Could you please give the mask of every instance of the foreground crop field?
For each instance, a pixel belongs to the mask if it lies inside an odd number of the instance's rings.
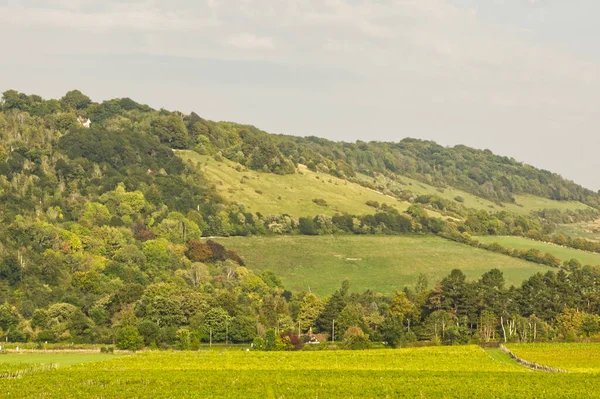
[[[507,345],[509,349],[518,356],[526,360],[533,362],[566,370],[570,372],[589,373],[600,374],[600,343],[570,343],[554,344],[546,343],[544,344],[519,344]]]
[[[600,265],[600,254],[597,254],[570,248],[568,248],[536,241],[521,237],[497,236],[480,236],[474,238],[484,243],[490,244],[491,243],[496,242],[505,247],[522,250],[537,249],[543,253],[550,253],[563,261],[567,261],[573,258],[578,260],[585,265]]]
[[[352,291],[372,290],[381,293],[390,294],[407,286],[414,286],[420,273],[425,273],[431,287],[455,268],[461,269],[469,279],[478,279],[483,273],[495,268],[503,270],[507,285],[513,284],[517,285],[530,276],[538,272],[546,272],[552,268],[460,244],[432,236],[277,236],[273,237],[235,237],[214,239],[235,250],[246,260],[249,268],[260,270],[271,270],[281,277],[286,288],[293,290],[311,290],[320,295],[329,295],[339,288],[343,279],[350,279]]]
[[[112,360],[33,374],[20,379],[0,380],[0,391],[5,398],[27,398],[44,397],[61,398],[94,397],[112,398],[123,397],[164,398],[173,397],[250,398],[382,398],[415,397],[428,398],[517,397],[521,398],[600,397],[597,387],[600,382],[600,375],[587,373],[551,374],[531,371],[508,361],[498,361],[476,346],[363,351],[274,352],[225,351],[221,352],[148,352]]]

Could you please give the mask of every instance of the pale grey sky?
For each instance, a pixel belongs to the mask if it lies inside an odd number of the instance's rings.
[[[558,173],[592,189],[600,189],[600,155],[600,24],[596,23],[600,8],[598,0],[177,0],[165,1],[67,0],[0,0],[0,35],[3,39],[0,67],[0,92],[10,88],[56,98],[76,87],[97,101],[126,96],[155,107],[193,111],[206,118],[253,124],[269,132],[321,136],[336,140],[375,140],[396,141],[406,137],[430,139],[445,145],[463,144],[488,149]]]

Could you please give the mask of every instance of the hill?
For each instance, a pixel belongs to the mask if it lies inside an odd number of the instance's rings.
[[[310,237],[302,236],[284,236],[280,237],[240,237],[220,238],[215,240],[239,253],[249,263],[259,270],[271,270],[281,277],[285,286],[294,290],[310,290],[320,295],[326,295],[336,290],[342,280],[349,279],[353,291],[360,292],[368,289],[386,294],[390,294],[405,287],[415,287],[421,273],[425,274],[431,287],[454,269],[460,268],[470,280],[475,280],[486,272],[496,267],[503,272],[507,285],[518,285],[533,274],[551,270],[551,268],[502,255],[462,245],[436,237],[410,236],[391,237],[343,236]]]
[[[472,236],[515,235],[546,240],[560,223],[588,222],[598,218],[599,195],[553,174],[492,153],[459,146],[447,148],[422,140],[404,139],[397,143],[337,143],[321,139],[268,134],[250,126],[205,120],[196,114],[154,109],[125,97],[97,103],[77,90],[51,100],[10,90],[2,94],[0,122],[0,341],[33,342],[117,343],[119,347],[134,350],[146,346],[180,349],[206,340],[248,342],[299,326],[304,331],[327,332],[334,319],[344,333],[356,326],[374,342],[386,341],[394,346],[417,339],[467,343],[499,319],[533,325],[544,339],[589,334],[600,299],[586,294],[598,292],[599,270],[575,266],[564,270],[554,257],[543,258],[556,270],[477,248]],[[573,333],[560,324],[574,310],[588,321]],[[595,244],[555,234],[552,240],[600,252]],[[457,326],[451,335],[440,337],[434,324]],[[423,272],[429,279],[429,290],[414,281]],[[318,295],[301,291],[310,285]]]

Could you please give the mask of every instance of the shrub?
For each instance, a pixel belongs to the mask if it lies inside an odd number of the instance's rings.
[[[364,333],[362,329],[356,325],[352,327],[348,328],[344,334],[344,347],[355,350],[360,349],[366,349],[370,347],[369,335]]]
[[[326,207],[328,206],[327,201],[324,199],[320,198],[316,198],[312,200],[312,202],[319,206]]]
[[[376,209],[379,209],[380,207],[380,205],[378,201],[370,200],[369,199],[366,203],[366,205],[372,207]]]
[[[116,334],[116,344],[119,349],[135,351],[140,349],[143,347],[144,343],[142,336],[139,333],[137,328],[133,326],[127,326],[119,329]]]

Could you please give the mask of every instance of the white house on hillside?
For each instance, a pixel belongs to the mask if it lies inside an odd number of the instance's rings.
[[[91,124],[91,120],[89,118],[79,117],[78,116],[78,121],[82,127],[89,128],[90,128]]]

